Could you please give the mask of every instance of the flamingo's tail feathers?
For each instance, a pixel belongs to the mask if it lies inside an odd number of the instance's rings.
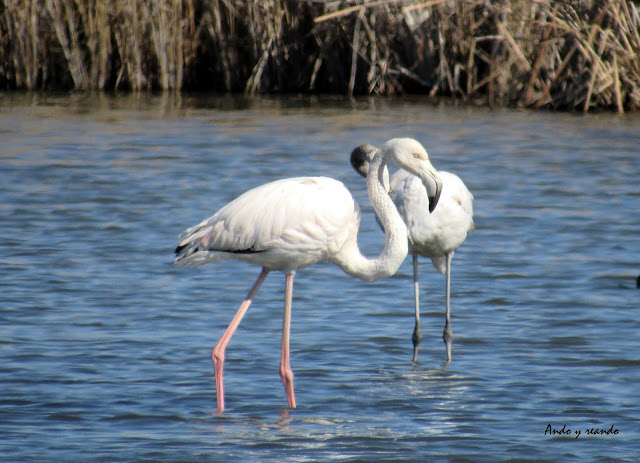
[[[210,253],[200,249],[198,243],[190,243],[178,245],[175,249],[175,254],[174,263],[183,266],[195,266],[204,264],[213,260],[209,255]]]
[[[178,246],[174,250],[175,256],[174,263],[179,265],[192,266],[200,265],[214,260],[213,252],[205,246],[206,237],[211,231],[209,227],[202,223],[185,231],[180,237]]]

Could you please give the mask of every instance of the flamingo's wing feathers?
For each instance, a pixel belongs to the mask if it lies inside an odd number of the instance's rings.
[[[351,195],[341,182],[325,177],[302,177],[275,181],[250,190],[228,204],[211,217],[183,233],[176,251],[178,255],[177,261],[199,252],[207,253],[207,261],[215,260],[211,253],[251,254],[273,252],[284,258],[295,259],[296,255],[303,261],[310,259],[318,260],[342,246],[349,233],[349,225],[359,213]],[[230,256],[217,256],[221,258]]]

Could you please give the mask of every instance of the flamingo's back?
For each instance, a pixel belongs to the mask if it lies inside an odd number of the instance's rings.
[[[199,224],[186,230],[181,236],[176,252],[175,263],[182,265],[200,265],[221,259],[237,259],[257,264],[271,270],[295,271],[326,259],[340,250],[349,237],[358,229],[360,217],[358,206],[351,194],[341,182],[327,177],[301,177],[279,180],[263,185],[246,192],[225,206],[212,216]]]

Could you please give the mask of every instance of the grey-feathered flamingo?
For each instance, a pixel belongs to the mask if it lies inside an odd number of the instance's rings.
[[[453,335],[450,323],[450,285],[451,263],[454,252],[466,239],[469,232],[474,230],[473,213],[473,197],[460,178],[454,174],[443,171],[437,171],[442,183],[442,190],[437,209],[428,214],[428,199],[418,178],[404,170],[399,170],[389,179],[388,172],[383,173],[383,180],[391,198],[408,229],[409,251],[413,259],[415,320],[415,325],[412,338],[414,346],[413,361],[417,361],[418,349],[421,339],[419,299],[418,264],[418,256],[428,257],[439,272],[446,274],[446,320],[443,335],[447,352],[447,361],[451,361],[451,344]],[[353,149],[350,160],[352,165],[357,172],[366,177],[376,150],[372,145],[363,144]]]

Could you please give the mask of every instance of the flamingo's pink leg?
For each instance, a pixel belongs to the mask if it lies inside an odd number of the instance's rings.
[[[290,366],[289,355],[290,328],[293,285],[294,273],[290,273],[286,275],[285,290],[285,297],[284,314],[282,336],[280,375],[282,379],[287,397],[289,407],[294,408],[296,407],[294,388],[294,377],[293,372]]]
[[[221,338],[212,351],[212,359],[214,367],[218,413],[222,413],[224,409],[224,399],[223,372],[226,347],[250,305],[258,290],[269,272],[270,271],[263,268],[255,283],[252,287]]]

